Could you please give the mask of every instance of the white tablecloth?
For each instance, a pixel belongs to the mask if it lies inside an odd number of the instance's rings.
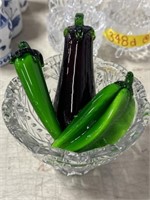
[[[146,200],[150,199],[149,190],[150,192],[149,151],[149,142],[150,126],[147,127],[144,133],[132,148],[127,151],[115,161],[100,167],[83,176],[66,177],[53,169],[53,168],[37,160],[32,154],[17,143],[6,127],[0,113],[0,200],[78,200],[111,200],[116,199],[123,200],[128,199],[133,200],[135,199]],[[48,12],[48,8],[47,1],[34,0],[29,2],[29,8],[23,15],[23,19],[24,27],[22,33],[11,42],[14,49],[21,40],[26,40],[34,48],[39,50],[43,55],[45,59],[57,53],[49,46],[46,23],[46,19]],[[135,75],[143,84],[147,92],[148,98],[150,101],[150,92],[149,88],[150,84],[150,59],[135,62],[124,57],[117,59],[114,58],[114,48],[100,48],[99,55],[103,59],[123,64],[128,69],[134,71]],[[0,69],[0,106],[2,103],[6,87],[11,79],[17,75],[12,65],[9,64]]]

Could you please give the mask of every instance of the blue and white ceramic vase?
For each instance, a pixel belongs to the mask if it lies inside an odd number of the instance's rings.
[[[18,0],[3,0],[4,6],[6,8],[4,8],[7,14],[11,20],[12,21],[13,29],[13,33],[12,37],[14,38],[16,36],[21,32],[22,28],[22,16],[20,6],[20,4]]]
[[[25,12],[28,6],[28,1],[26,0],[19,0],[21,12]]]
[[[10,59],[11,55],[11,51],[10,47],[12,36],[12,23],[5,11],[4,6],[2,0],[0,0],[0,67],[8,63]]]

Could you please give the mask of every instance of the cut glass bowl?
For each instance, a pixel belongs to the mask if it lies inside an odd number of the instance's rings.
[[[148,122],[149,117],[150,113],[150,105],[146,98],[146,94],[143,86],[139,80],[135,78],[133,86],[134,94],[136,99],[137,105],[137,111],[136,118],[133,124],[123,138],[114,145],[108,145],[105,147],[96,149],[81,153],[77,153],[71,152],[64,150],[55,148],[51,148],[51,144],[53,140],[50,135],[45,129],[38,118],[31,105],[18,78],[17,77],[12,79],[8,86],[6,90],[4,101],[2,105],[2,111],[4,120],[7,127],[12,135],[25,147],[32,152],[34,156],[46,163],[52,165],[56,169],[67,175],[81,175],[86,173],[100,165],[108,163],[116,158],[132,145],[134,144],[137,139],[141,136]],[[118,80],[124,80],[127,73],[127,70],[121,66],[110,62],[106,62],[100,59],[95,57],[94,60],[94,68],[96,87],[97,92],[107,85]],[[49,91],[52,101],[54,98],[55,94],[60,71],[62,59],[62,55],[58,55],[51,57],[45,61],[45,66],[43,70]]]

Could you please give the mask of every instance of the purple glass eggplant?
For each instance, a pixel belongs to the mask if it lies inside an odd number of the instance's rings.
[[[62,130],[71,122],[75,115],[77,115],[80,110],[92,99],[95,94],[94,72],[93,71],[93,41],[95,38],[95,33],[92,27],[84,25],[84,15],[79,13],[75,17],[75,25],[69,27],[64,30],[65,41],[63,58],[60,75],[54,103],[55,109],[57,113],[57,117],[60,123]]]

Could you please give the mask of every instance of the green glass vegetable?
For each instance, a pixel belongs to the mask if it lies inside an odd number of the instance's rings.
[[[133,123],[136,111],[136,104],[134,99],[133,96],[130,100],[130,101],[127,108],[122,115],[119,120],[114,123],[105,134],[100,141],[98,141],[96,145],[93,146],[96,148],[105,146],[109,144],[115,144],[118,140],[122,138],[128,130],[129,128],[132,124]]]
[[[43,75],[42,68],[44,64],[42,55],[36,50],[31,49],[27,42],[21,42],[19,45],[19,49],[14,55],[11,60],[11,63],[13,63],[15,67],[17,73],[24,89],[35,111],[43,124],[48,131],[54,139],[59,138],[57,137],[61,134],[61,130],[54,111],[50,97],[48,91],[45,80]]]
[[[123,83],[123,82],[118,82],[111,84],[106,87],[99,92],[80,112],[79,113],[66,128],[60,136],[56,139],[52,145],[53,147],[57,147],[62,148],[71,143],[69,142],[81,135],[85,130],[86,132],[87,127],[91,128],[90,127],[97,119],[106,109],[115,97],[117,93],[121,90]]]
[[[130,92],[126,89],[122,89],[119,93],[115,99],[108,108],[105,112],[95,124],[78,138],[70,143],[70,145],[66,146],[65,149],[71,151],[84,151],[89,149],[89,147],[99,140],[105,133],[112,124],[115,121],[113,120],[119,119],[121,112],[124,112],[128,104],[130,98],[129,93]]]
[[[84,15],[81,13],[77,13],[75,17],[75,25],[67,27],[64,31],[65,41],[63,57],[60,75],[59,81],[56,93],[54,104],[57,114],[57,116],[63,130],[72,120],[73,120],[74,116],[78,114],[79,110],[80,110],[94,97],[95,93],[94,73],[93,70],[93,41],[95,38],[95,33],[92,27],[84,25]]]
[[[129,111],[129,108],[134,104],[130,105],[132,101],[131,101],[133,93],[132,86],[133,80],[133,76],[132,72],[128,72],[126,79],[124,82],[116,82],[122,87],[116,92],[112,91],[112,84],[109,85],[101,91],[100,93],[103,91],[104,96],[114,92],[114,95],[112,99],[112,95],[110,101],[106,105],[105,99],[99,98],[96,103],[97,112],[93,112],[91,117],[89,118],[95,118],[95,122],[93,123],[91,127],[85,128],[78,132],[77,125],[75,128],[72,120],[72,122],[68,127],[67,133],[62,135],[56,140],[55,141],[52,146],[55,147],[63,148],[67,150],[81,152],[79,151],[84,151],[95,148],[95,146],[105,134],[109,131],[113,125],[117,123],[127,110]],[[120,124],[120,129],[118,129],[117,135],[114,140],[112,134],[109,138],[109,141],[116,141],[116,137],[117,139],[121,137],[122,137],[121,126]],[[132,117],[129,117],[130,125],[128,122],[128,126],[130,126],[133,119]],[[73,136],[71,138],[69,134],[68,135],[66,134],[70,132],[75,134]],[[123,121],[122,122],[123,127],[125,127],[124,123],[126,123],[127,122]],[[89,104],[84,108],[88,109],[90,104]],[[92,113],[94,107],[91,106],[91,111]],[[76,117],[76,121],[78,118],[81,113],[78,113],[80,114]],[[102,104],[99,108],[98,104]],[[132,116],[136,114],[134,111]],[[74,131],[71,130],[74,129]],[[64,140],[65,142],[62,141]]]

